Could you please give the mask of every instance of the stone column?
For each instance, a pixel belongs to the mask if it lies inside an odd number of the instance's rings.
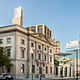
[[[60,78],[60,65],[58,68],[58,75]]]
[[[73,77],[73,72],[74,74],[73,67],[73,66],[71,66],[71,77]]]
[[[56,67],[58,66],[54,66],[54,74],[56,77]]]
[[[34,52],[35,58],[36,61],[36,57],[37,47],[37,42],[35,42],[35,52],[34,50],[35,54]]]
[[[49,47],[47,45],[47,54],[48,52],[47,58],[47,62],[49,62]]]
[[[65,67],[63,67],[63,77],[65,77]]]
[[[42,44],[42,60],[44,60],[44,44]]]
[[[70,67],[67,67],[67,77],[70,77]]]

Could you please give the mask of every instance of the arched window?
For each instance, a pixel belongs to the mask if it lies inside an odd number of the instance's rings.
[[[24,73],[24,64],[21,64],[21,73]]]
[[[48,73],[48,67],[46,65],[46,73]]]

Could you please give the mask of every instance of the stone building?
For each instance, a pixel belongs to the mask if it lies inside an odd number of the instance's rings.
[[[23,11],[21,7],[17,8],[16,8],[14,12],[15,15],[12,21],[12,25],[11,25],[0,27],[0,46],[7,47],[7,54],[10,58],[12,63],[13,63],[13,67],[8,69],[6,72],[7,72],[16,77],[16,78],[25,77],[30,77],[30,76],[32,72],[33,77],[39,77],[40,73],[40,66],[42,71],[42,73],[41,71],[43,77],[49,78],[53,78],[54,76],[54,55],[55,53],[59,53],[60,51],[60,42],[52,39],[52,33],[50,29],[44,24],[37,25],[28,27],[23,27],[22,22],[23,24],[23,14],[22,16],[23,12]]]

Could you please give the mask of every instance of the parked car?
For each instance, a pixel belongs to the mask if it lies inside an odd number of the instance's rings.
[[[13,80],[13,77],[6,73],[2,73],[1,75],[0,73],[0,80]]]

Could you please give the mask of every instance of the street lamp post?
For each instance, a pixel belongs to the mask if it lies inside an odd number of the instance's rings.
[[[42,68],[40,64],[39,68],[40,80],[41,80],[42,72]]]

